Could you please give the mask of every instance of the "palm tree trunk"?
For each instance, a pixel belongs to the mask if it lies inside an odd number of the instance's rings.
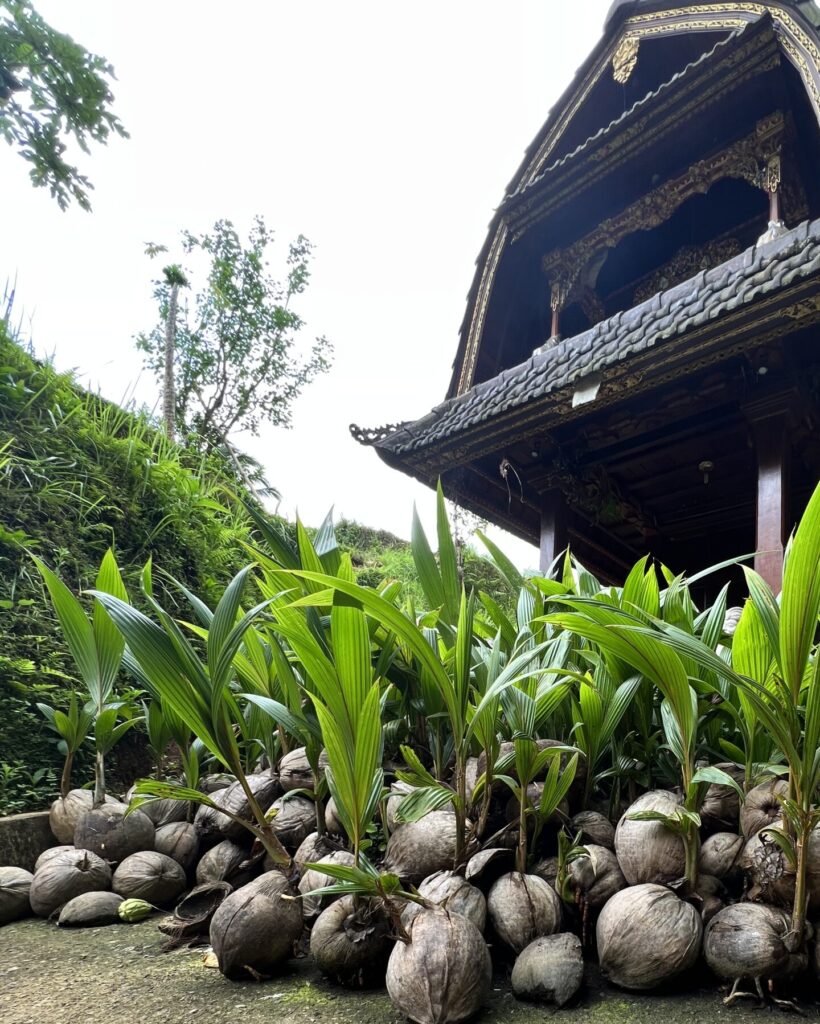
[[[163,417],[166,433],[169,439],[173,441],[175,437],[176,397],[175,390],[174,367],[176,327],[179,285],[173,283],[170,290],[168,314],[166,325],[164,377],[163,390]]]

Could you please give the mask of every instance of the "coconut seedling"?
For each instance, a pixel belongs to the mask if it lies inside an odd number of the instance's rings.
[[[31,556],[46,586],[68,647],[90,698],[81,715],[78,710],[72,725],[70,707],[68,716],[59,717],[54,711],[54,719],[68,748],[68,736],[75,748],[89,715],[93,727],[96,748],[93,808],[98,808],[104,803],[106,795],[105,774],[105,756],[126,731],[137,722],[132,717],[119,722],[121,704],[111,703],[114,687],[121,668],[125,642],[99,598],[103,594],[127,605],[128,596],[113,553],[109,548],[101,562],[92,594],[97,597],[90,616],[79,600],[53,571],[37,556]],[[66,769],[70,772],[71,764],[67,757]]]
[[[744,569],[750,594],[733,639],[732,668],[700,640],[671,625],[655,624],[669,648],[723,678],[745,693],[764,729],[774,737],[788,767],[788,793],[782,801],[783,825],[764,830],[778,846],[794,878],[794,895],[791,914],[792,946],[799,947],[806,939],[809,895],[807,882],[811,837],[820,822],[820,812],[814,804],[820,782],[820,660],[815,640],[820,610],[820,486],[816,487],[787,552],[784,563],[782,592],[779,605],[770,587],[752,569]]]
[[[148,800],[169,798],[190,801],[220,810],[250,832],[261,844],[275,865],[290,868],[290,855],[274,834],[266,813],[254,794],[243,766],[240,745],[244,718],[232,686],[236,674],[234,661],[247,630],[267,607],[265,601],[241,615],[242,598],[252,566],[246,566],[232,579],[214,611],[204,644],[204,659],[195,649],[185,632],[154,596],[150,560],[142,573],[143,593],[159,621],[153,620],[114,595],[94,592],[129,645],[130,652],[150,693],[169,709],[196,735],[203,745],[237,780],[245,795],[252,821],[219,807],[209,796],[192,788],[145,780],[138,783],[131,810]]]
[[[76,694],[72,692],[66,712],[38,702],[37,708],[45,718],[50,729],[59,736],[58,748],[64,759],[60,785],[60,795],[63,800],[67,797],[71,787],[71,773],[75,755],[89,737],[93,723],[93,714],[88,708],[79,704]]]
[[[710,784],[729,785],[743,796],[736,782],[724,771],[713,766],[696,767],[700,713],[698,693],[690,682],[690,675],[696,675],[693,662],[685,661],[646,624],[652,617],[651,610],[643,611],[637,603],[633,603],[634,613],[621,608],[623,597],[600,594],[596,600],[567,596],[558,600],[573,611],[549,616],[548,621],[571,631],[596,645],[610,670],[616,674],[624,671],[623,666],[636,670],[656,687],[661,696],[660,713],[666,743],[677,764],[683,799],[679,805],[641,809],[627,816],[634,821],[657,822],[680,837],[684,850],[684,872],[679,886],[684,893],[694,893],[697,888],[700,819],[699,810]],[[678,632],[694,640],[695,616],[687,585],[683,577],[671,578],[663,599],[663,613],[668,622],[679,622],[687,627],[673,626]],[[723,623],[716,613],[701,629],[716,644]],[[710,681],[705,676],[697,681],[700,692],[711,692]],[[712,644],[698,638],[697,642],[712,653],[718,662]]]

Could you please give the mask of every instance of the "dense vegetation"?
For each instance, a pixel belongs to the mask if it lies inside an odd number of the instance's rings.
[[[225,583],[247,558],[241,542],[249,540],[249,520],[234,496],[244,493],[232,467],[215,454],[204,456],[197,448],[170,444],[146,413],[124,410],[79,387],[71,376],[38,361],[11,338],[4,323],[0,326],[0,651],[0,813],[42,806],[55,794],[62,760],[55,738],[34,706],[39,700],[61,705],[76,685],[76,672],[27,550],[38,555],[75,591],[91,587],[104,552],[112,545],[131,593],[139,594],[138,571],[151,555],[160,567],[213,604]],[[342,544],[350,549],[359,578],[376,586],[387,578],[400,579],[417,602],[423,598],[414,577],[410,545],[389,534],[344,521],[337,527]],[[147,766],[142,729],[125,738],[113,760],[113,784],[126,785]],[[466,577],[497,593],[504,591],[497,574],[469,549],[465,553]],[[295,525],[277,519],[278,527],[295,541]],[[78,756],[80,765],[91,756],[82,749]]]

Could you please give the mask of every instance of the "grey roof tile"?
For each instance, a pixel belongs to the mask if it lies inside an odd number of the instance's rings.
[[[352,430],[357,439],[399,456],[416,451],[480,425],[502,412],[520,407],[567,386],[583,376],[606,369],[661,342],[807,278],[820,272],[820,220],[804,223],[774,241],[755,246],[731,260],[655,296],[631,310],[618,313],[580,335],[536,351],[526,362],[503,371],[497,377],[479,384],[461,396],[448,399],[418,421],[381,431]]]

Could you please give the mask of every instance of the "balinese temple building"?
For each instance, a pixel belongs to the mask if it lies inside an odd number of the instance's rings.
[[[566,546],[602,579],[615,582],[647,551],[677,571],[691,571],[756,550],[757,569],[779,589],[783,547],[820,474],[820,8],[809,0],[791,2],[616,0],[607,16],[604,35],[538,132],[493,218],[468,297],[450,388],[443,402],[420,419],[375,430],[351,428],[358,441],[375,447],[384,462],[428,484],[441,478],[446,493],[460,504],[541,548],[542,569]]]

